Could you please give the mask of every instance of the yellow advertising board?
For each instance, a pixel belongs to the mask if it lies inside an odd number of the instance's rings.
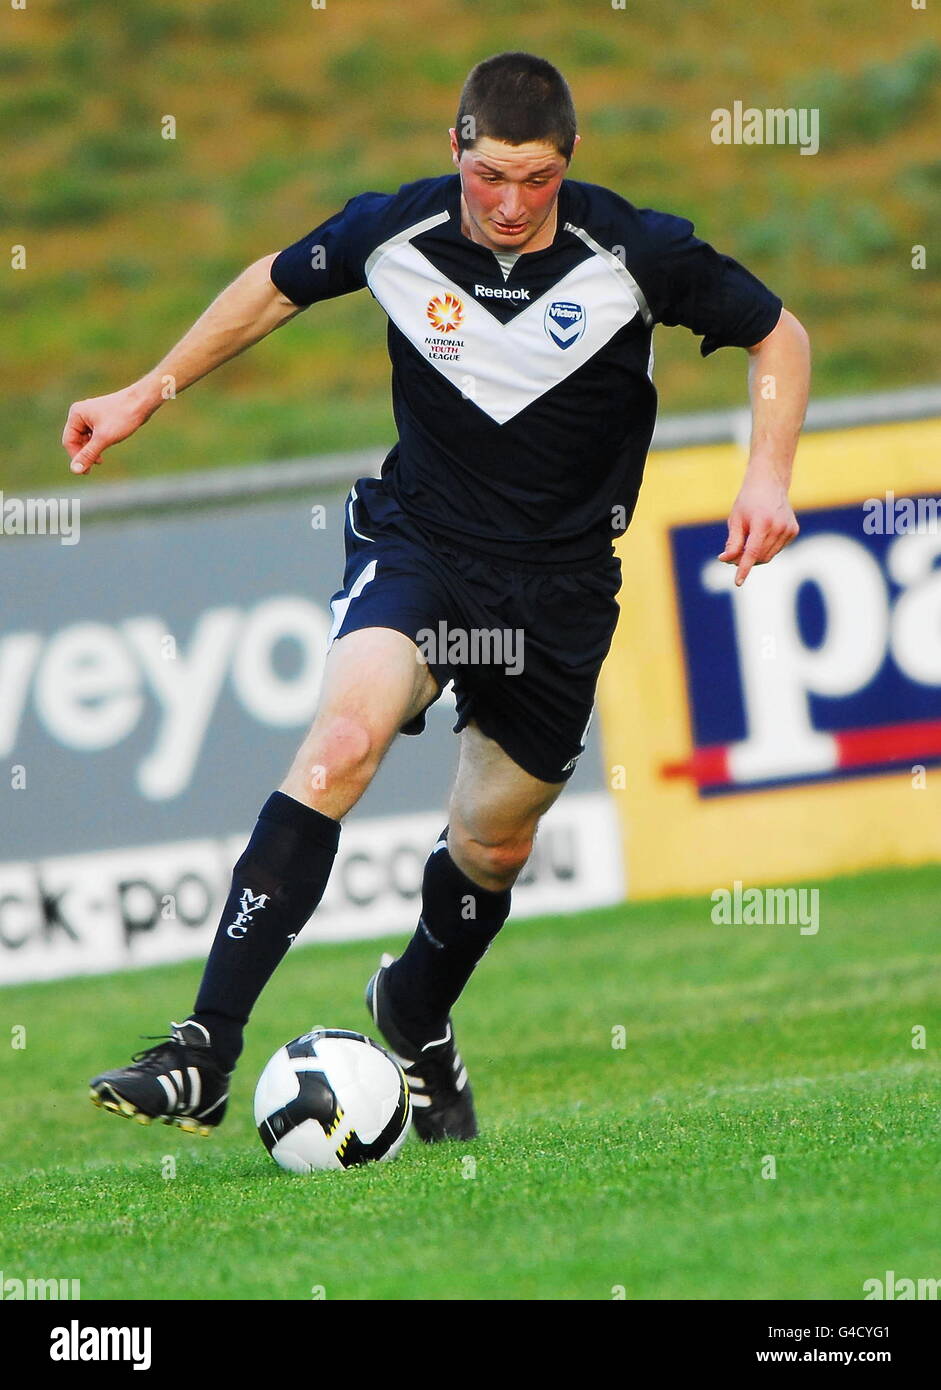
[[[768,565],[755,569],[739,591],[732,586],[733,568],[716,562],[726,537],[725,521],[743,476],[744,452],[734,444],[652,453],[635,520],[619,546],[623,576],[620,623],[600,682],[598,700],[609,780],[621,814],[628,894],[639,898],[705,891],[732,883],[777,884],[879,866],[941,861],[941,419],[806,434],[800,445],[791,497],[802,529],[799,537]]]

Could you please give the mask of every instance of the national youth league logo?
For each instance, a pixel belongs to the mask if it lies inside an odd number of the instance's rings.
[[[465,341],[458,335],[465,316],[464,302],[454,293],[443,292],[430,299],[426,306],[425,314],[432,332],[424,337],[427,358],[432,361],[455,364],[461,361]]]
[[[581,304],[564,301],[555,301],[549,305],[546,311],[544,323],[546,333],[559,348],[567,349],[580,339],[585,329],[587,317],[585,308]]]
[[[431,298],[426,308],[426,315],[431,326],[437,333],[451,333],[458,329],[464,319],[464,306],[459,297],[449,292]]]

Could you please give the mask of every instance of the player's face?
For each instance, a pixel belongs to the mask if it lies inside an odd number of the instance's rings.
[[[461,176],[467,225],[464,230],[472,239],[498,251],[542,249],[550,244],[555,233],[555,209],[560,185],[569,164],[550,142],[533,142],[515,146],[482,135],[471,149],[459,150],[453,129],[451,135],[452,154]]]

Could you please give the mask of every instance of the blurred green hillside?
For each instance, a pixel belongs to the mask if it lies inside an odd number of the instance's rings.
[[[0,123],[4,154],[3,219],[6,246],[26,246],[26,269],[7,269],[0,281],[5,367],[0,381],[1,485],[37,489],[72,482],[59,440],[70,401],[119,388],[149,368],[242,266],[304,234],[356,192],[450,171],[447,137],[461,80],[472,63],[500,49],[524,47],[558,62],[572,83],[583,135],[572,176],[610,185],[633,201],[689,215],[702,236],[744,261],[785,299],[813,333],[816,396],[937,381],[941,364],[941,279],[928,228],[941,222],[941,52],[936,15],[883,0],[796,0],[772,10],[751,0],[631,0],[623,11],[599,0],[328,0],[321,10],[304,0],[34,0],[0,17]],[[314,309],[161,411],[136,439],[110,453],[93,481],[390,443],[392,436],[382,311],[365,292]],[[691,334],[660,329],[656,346],[661,408],[671,412],[744,402],[744,356],[725,351],[703,364]],[[747,105],[820,107],[821,153],[803,157],[796,148],[714,146],[710,112],[738,101]],[[928,245],[928,269],[912,270],[911,247]],[[168,115],[177,123],[175,140],[160,135]]]

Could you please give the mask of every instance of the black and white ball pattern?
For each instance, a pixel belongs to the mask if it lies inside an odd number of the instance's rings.
[[[269,1153],[280,1166],[295,1173],[347,1168],[370,1161],[383,1161],[395,1157],[407,1137],[410,1120],[410,1103],[407,1083],[399,1065],[382,1047],[362,1034],[319,1027],[280,1048],[265,1066],[255,1090],[254,1113],[258,1132]]]

